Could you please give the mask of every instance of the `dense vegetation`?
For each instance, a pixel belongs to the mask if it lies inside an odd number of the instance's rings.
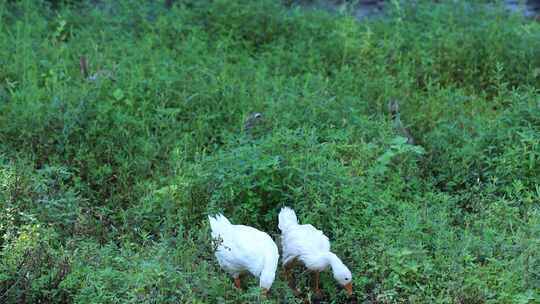
[[[268,299],[261,299],[255,278],[246,282],[247,291],[238,292],[212,256],[206,214],[222,211],[235,222],[249,224],[271,233],[278,241],[277,212],[282,205],[294,206],[302,221],[313,223],[328,233],[334,250],[352,270],[358,303],[540,303],[540,24],[493,9],[479,9],[472,3],[388,5],[388,17],[357,22],[351,18],[281,6],[277,1],[226,0],[178,2],[169,11],[159,2],[126,1],[52,7],[46,1],[0,1],[0,303],[238,303],[243,302],[302,303],[288,288],[280,271]],[[327,303],[345,303],[346,295],[328,272],[321,277]],[[390,99],[399,101],[402,121],[416,141],[411,146],[392,122],[387,106]],[[310,298],[309,275],[299,269],[299,286]],[[261,119],[245,124],[253,112],[263,113]],[[88,71],[81,72],[81,56],[88,60]]]

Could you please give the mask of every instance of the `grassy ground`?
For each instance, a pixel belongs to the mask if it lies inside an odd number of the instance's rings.
[[[313,223],[329,235],[334,250],[352,270],[358,303],[540,303],[540,101],[540,25],[495,11],[477,11],[471,3],[390,7],[389,17],[358,23],[354,19],[284,8],[275,1],[217,0],[183,2],[166,11],[161,3],[132,1],[52,10],[39,1],[0,2],[0,264],[0,303],[302,303],[288,288],[280,271],[268,299],[260,299],[256,279],[247,280],[243,293],[232,289],[232,281],[218,266],[211,252],[206,214],[221,211],[237,223],[246,223],[278,236],[277,211],[285,204],[295,208],[301,221]],[[326,303],[346,303],[346,296],[328,272],[321,277]],[[402,122],[417,143],[409,146],[391,120],[387,105],[390,100],[399,101]],[[298,268],[298,284],[307,299],[311,297],[309,275]],[[262,112],[262,119],[245,124],[253,112]],[[80,68],[81,55],[88,60],[87,76]]]

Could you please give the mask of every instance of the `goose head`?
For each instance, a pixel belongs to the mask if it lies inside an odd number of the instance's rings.
[[[263,290],[263,293],[267,293],[270,289],[275,279],[275,274],[276,270],[275,267],[272,271],[272,269],[263,269],[263,270],[260,277],[260,286]]]
[[[272,242],[268,251],[264,259],[264,263],[259,276],[259,284],[263,291],[263,294],[266,295],[270,289],[275,279],[277,267],[278,267],[279,253],[276,245]]]
[[[327,258],[332,269],[334,279],[341,285],[346,289],[349,296],[352,295],[352,274],[350,271],[336,255],[332,253],[329,253]]]

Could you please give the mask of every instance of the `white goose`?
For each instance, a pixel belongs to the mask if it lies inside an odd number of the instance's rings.
[[[324,270],[330,266],[332,270],[335,280],[345,288],[350,296],[352,293],[352,275],[350,271],[336,255],[330,251],[330,243],[328,237],[321,231],[309,224],[299,225],[295,212],[290,207],[283,207],[279,214],[279,222],[278,226],[281,231],[282,245],[283,263],[287,277],[289,280],[290,271],[294,264],[297,260],[301,261],[309,270],[314,272],[315,278],[315,293],[320,294],[319,283],[319,272]]]
[[[241,225],[233,225],[223,214],[219,214],[213,217],[209,216],[212,238],[216,245],[215,255],[221,268],[231,275],[235,281],[235,286],[240,290],[240,273],[248,272],[259,278],[260,284],[264,294],[267,293],[274,281],[279,257],[278,249],[271,237],[267,234],[252,227]]]

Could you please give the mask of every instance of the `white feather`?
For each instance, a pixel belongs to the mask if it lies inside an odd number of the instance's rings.
[[[234,278],[237,278],[241,273],[248,272],[259,278],[261,287],[269,290],[275,278],[275,274],[279,258],[278,248],[272,239],[269,235],[252,227],[241,225],[232,225],[229,220],[222,215],[219,214],[213,217],[209,217],[212,239],[218,244],[215,254],[219,264],[222,268]]]
[[[292,227],[298,225],[298,221],[295,213],[292,209],[288,207],[285,207],[281,209],[281,210],[278,217],[278,227],[281,231],[288,230]]]
[[[309,270],[316,271],[322,271],[330,266],[333,270],[334,276],[340,283],[345,284],[352,280],[350,272],[338,257],[330,251],[330,243],[328,237],[320,230],[309,224],[299,224],[293,210],[287,207],[283,207],[278,217],[279,222],[278,226],[282,232],[281,236],[282,252],[283,257],[282,264],[286,265],[296,259],[302,262]]]

